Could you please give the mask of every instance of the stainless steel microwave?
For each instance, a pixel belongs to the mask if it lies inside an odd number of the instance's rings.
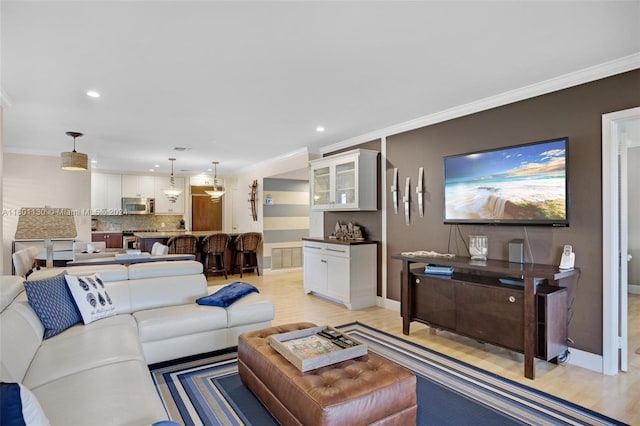
[[[122,200],[122,209],[124,214],[155,214],[155,198],[133,198],[123,197]]]

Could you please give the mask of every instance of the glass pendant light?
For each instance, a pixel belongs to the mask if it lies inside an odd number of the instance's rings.
[[[224,180],[217,178],[217,165],[220,162],[215,161],[211,163],[214,164],[214,171],[213,186],[212,190],[205,191],[213,200],[218,199],[223,196],[225,192],[224,185]]]
[[[175,184],[173,162],[177,159],[173,158],[169,158],[169,161],[171,161],[171,169],[170,182],[170,186],[167,188],[161,189],[167,198],[169,202],[174,203],[176,202],[178,197],[182,192],[182,190],[176,187]]]

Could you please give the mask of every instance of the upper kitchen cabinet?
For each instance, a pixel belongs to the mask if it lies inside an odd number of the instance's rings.
[[[377,151],[361,149],[354,150],[311,161],[310,189],[312,210],[357,211],[377,211]]]
[[[121,175],[115,174],[91,173],[91,204],[92,214],[116,215],[121,214],[122,182]]]
[[[153,176],[122,175],[122,197],[133,198],[155,198],[155,178]]]
[[[171,203],[163,192],[163,189],[170,187],[170,177],[156,176],[155,179],[155,214],[184,214],[185,208],[185,194],[184,190],[185,184],[185,179],[182,177],[174,177],[174,185],[177,189],[181,189],[183,192],[178,197],[175,203]]]

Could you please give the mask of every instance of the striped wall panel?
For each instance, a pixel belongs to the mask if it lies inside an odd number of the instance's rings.
[[[274,204],[263,204],[263,257],[264,267],[276,269],[302,266],[289,262],[287,253],[297,253],[302,246],[301,238],[309,235],[309,182],[299,180],[264,178],[263,183],[263,196],[265,200],[272,199]],[[293,260],[299,257],[294,255]]]

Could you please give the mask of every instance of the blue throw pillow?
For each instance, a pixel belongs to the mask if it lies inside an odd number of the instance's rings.
[[[201,305],[216,306],[225,308],[232,304],[243,297],[253,292],[259,293],[258,289],[252,285],[244,282],[236,281],[222,288],[210,295],[202,297],[197,299],[196,302]]]
[[[0,382],[0,424],[4,426],[15,426],[36,425],[43,426],[50,424],[35,396],[25,387],[17,383],[10,383]]]
[[[52,337],[58,334],[82,320],[70,291],[67,286],[65,278],[66,271],[56,276],[44,280],[25,281],[24,285],[29,304],[33,308],[45,329],[44,339]]]

